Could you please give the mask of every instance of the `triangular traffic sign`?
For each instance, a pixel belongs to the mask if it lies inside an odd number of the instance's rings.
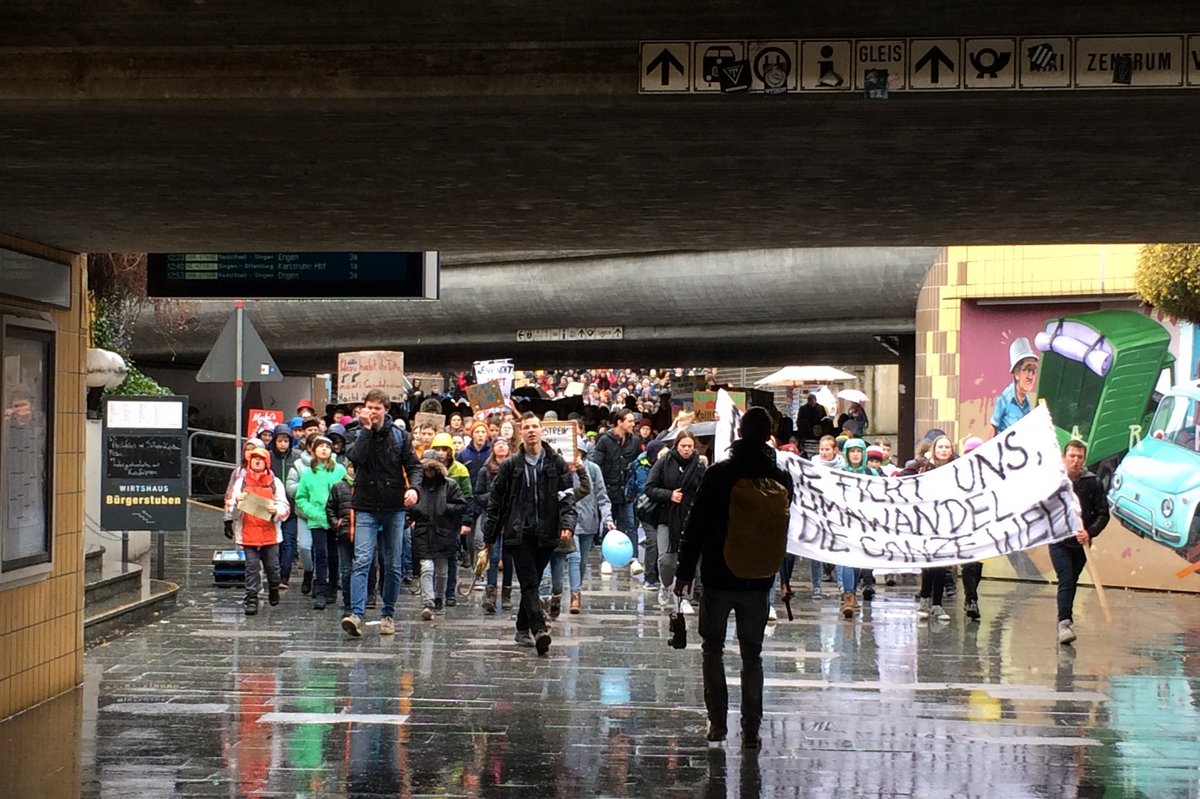
[[[237,327],[237,316],[236,311],[229,319],[197,374],[196,381],[203,383],[236,383]],[[243,315],[242,349],[243,359],[243,382],[278,382],[283,380],[283,376],[249,318]]]

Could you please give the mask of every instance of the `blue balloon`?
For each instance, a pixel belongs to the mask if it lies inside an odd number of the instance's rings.
[[[614,568],[621,568],[627,565],[632,561],[634,554],[633,544],[628,536],[617,530],[612,530],[604,536],[601,546],[603,558]]]

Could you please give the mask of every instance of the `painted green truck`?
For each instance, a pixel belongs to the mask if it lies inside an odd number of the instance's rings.
[[[1050,319],[1035,338],[1035,346],[1043,353],[1037,393],[1049,406],[1061,446],[1074,437],[1088,444],[1088,467],[1099,476],[1107,490],[1118,464],[1151,422],[1160,397],[1154,391],[1164,371],[1173,372],[1174,357],[1169,353],[1170,333],[1154,319],[1132,310],[1103,310]]]

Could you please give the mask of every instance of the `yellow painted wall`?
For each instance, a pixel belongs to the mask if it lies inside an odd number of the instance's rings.
[[[86,299],[83,295],[84,256],[54,250],[0,235],[0,246],[72,266],[72,305],[68,311],[0,296],[0,306],[49,313],[57,325],[54,442],[54,514],[53,571],[43,580],[16,588],[0,589],[0,719],[21,711],[79,685],[83,674],[83,484],[85,399],[84,381],[87,343],[84,321]]]
[[[916,427],[918,435],[933,427],[941,428],[959,443],[970,435],[986,436],[994,399],[959,402],[960,338],[971,334],[961,327],[964,300],[1081,300],[1094,298],[1125,299],[1135,295],[1134,278],[1140,245],[1020,245],[1016,246],[949,246],[931,271],[918,298]],[[1200,573],[1182,578],[1176,576],[1186,563],[1170,549],[1132,534],[1114,520],[1097,540],[1091,557],[1104,585],[1200,593]],[[1016,579],[1017,573],[1008,559],[995,559],[985,564],[985,575]],[[1029,559],[1046,580],[1054,576],[1045,547],[1029,552]]]

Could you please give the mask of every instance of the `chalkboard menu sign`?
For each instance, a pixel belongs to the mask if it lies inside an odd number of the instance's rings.
[[[157,531],[184,531],[187,520],[185,463],[187,440],[186,415],[188,400],[183,396],[162,397],[107,397],[104,402],[103,449],[103,471],[101,481],[101,528],[112,531],[140,530]]]

